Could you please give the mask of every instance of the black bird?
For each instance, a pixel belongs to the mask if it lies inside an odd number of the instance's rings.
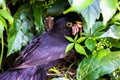
[[[15,67],[8,70],[0,74],[0,80],[47,80],[46,75],[46,70],[47,70],[52,67],[56,65],[60,60],[64,58],[68,55],[71,55],[69,54],[65,54],[64,52],[69,42],[63,37],[66,36],[71,36],[72,32],[71,28],[75,22],[67,18],[61,18],[57,20],[53,26],[53,28],[49,31],[45,33],[44,33],[36,38],[29,44],[26,47],[23,51],[21,55],[18,58],[15,63]]]

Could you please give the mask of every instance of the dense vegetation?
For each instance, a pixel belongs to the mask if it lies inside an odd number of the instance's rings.
[[[66,52],[70,51],[71,49],[75,49],[76,53],[78,53],[77,58],[69,67],[70,68],[63,72],[65,75],[61,78],[54,78],[53,80],[71,80],[75,79],[80,80],[96,80],[94,79],[103,80],[101,79],[108,80],[106,79],[119,80],[120,78],[120,26],[120,4],[119,0],[9,0],[3,1],[5,0],[0,0],[0,43],[1,47],[0,52],[0,67],[1,71],[5,71],[3,70],[6,69],[11,66],[15,59],[17,54],[21,52],[23,47],[27,45],[35,36],[44,32],[45,28],[44,21],[47,16],[52,16],[56,18],[61,17],[59,16],[64,15],[72,12],[76,12],[76,15],[78,15],[82,22],[82,33],[78,34],[74,37],[68,36],[64,37],[71,43],[66,47]],[[73,77],[68,76],[70,75],[65,74],[71,68],[72,65],[76,71],[77,69],[77,74]],[[49,70],[52,71],[56,74],[63,73],[58,70],[58,66],[57,68],[53,68]],[[74,66],[78,65],[76,70]]]

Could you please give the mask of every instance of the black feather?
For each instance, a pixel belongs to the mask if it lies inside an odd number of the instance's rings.
[[[67,22],[73,22],[73,21],[67,18],[62,18],[58,20],[57,20],[55,24],[54,24],[52,29],[49,31],[45,33],[44,33],[36,38],[28,45],[26,47],[22,52],[22,53],[16,61],[15,63],[15,67],[1,74],[0,75],[0,80],[46,80],[46,70],[47,70],[52,67],[56,65],[61,59],[65,58],[68,54],[64,54],[64,52],[68,43],[68,41],[63,37],[66,36],[70,36],[71,34],[70,28],[69,30],[67,26],[66,28]]]

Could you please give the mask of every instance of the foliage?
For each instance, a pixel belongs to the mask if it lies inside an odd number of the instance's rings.
[[[0,61],[0,69],[2,69],[2,62],[4,59],[2,58],[6,56],[7,53],[7,57],[10,56],[15,53],[20,53],[17,51],[21,51],[22,47],[26,46],[30,40],[31,41],[35,36],[35,35],[43,33],[45,31],[44,20],[47,16],[53,16],[56,18],[60,16],[62,14],[67,14],[71,12],[76,12],[80,17],[78,18],[82,19],[83,32],[81,33],[82,35],[77,34],[74,38],[70,36],[65,36],[65,37],[70,43],[66,48],[66,49],[65,53],[69,52],[72,48],[73,49],[81,56],[81,54],[86,55],[76,62],[78,63],[77,75],[76,75],[78,80],[93,80],[101,78],[104,75],[108,74],[110,78],[118,79],[112,74],[117,74],[118,71],[120,71],[119,67],[120,53],[119,49],[120,47],[120,6],[119,8],[120,3],[119,0],[20,0],[14,0],[8,1],[10,0],[3,1],[5,0],[0,0],[0,43],[1,47],[0,52],[1,50]],[[55,78],[52,80],[67,80],[66,77],[64,78]]]
[[[30,6],[24,5],[20,8],[19,9],[14,16],[13,16],[15,21],[14,22],[10,27],[9,29],[8,40],[8,52],[7,56],[8,56],[17,51],[18,50],[20,50],[22,46],[23,45],[27,44],[28,40],[29,40],[29,36],[33,37],[32,36],[32,34],[29,34],[31,33],[27,31],[31,29],[33,25],[33,21],[31,15],[32,17],[32,15],[28,13],[33,13],[29,10],[31,9]]]
[[[113,71],[120,66],[120,60],[119,62],[120,58],[119,59],[120,55],[120,51],[112,52],[106,49],[101,50],[103,49],[100,50],[95,53],[95,55],[84,58],[79,65],[77,73],[77,79],[80,80],[93,80],[97,79],[101,76],[105,74],[111,73]]]
[[[0,3],[0,9],[1,7],[0,12],[0,36],[1,44],[1,48],[0,61],[0,69],[2,69],[1,66],[3,57],[4,49],[4,35],[3,35],[5,28],[7,31],[7,24],[6,19],[8,22],[8,24],[12,24],[13,23],[13,19],[8,10],[7,9],[6,5],[4,0],[1,0]]]
[[[42,13],[43,15],[42,11],[42,7],[40,11],[39,8],[41,7],[36,7],[42,3],[36,3],[38,4],[34,3],[36,4],[32,4],[32,6],[27,4],[21,6],[15,14],[14,16],[13,16],[15,20],[13,24],[11,25],[9,29],[8,40],[8,51],[7,56],[8,56],[17,51],[21,49],[21,47],[26,45],[28,41],[32,39],[34,34],[35,29],[34,28],[35,25],[36,31],[39,31],[37,32],[42,33],[44,30],[43,26],[44,26],[42,17],[43,19],[42,15],[43,17]],[[31,11],[32,7],[35,8],[32,13],[32,11]]]
[[[44,16],[43,11],[44,11],[43,6],[39,7],[38,5],[40,5],[44,3],[40,1],[41,2],[39,2],[32,4],[29,3],[21,5],[14,15],[12,17],[11,14],[9,12],[8,8],[5,6],[0,6],[3,8],[1,9],[0,10],[0,26],[1,24],[0,33],[1,43],[2,47],[1,51],[0,66],[2,65],[2,61],[3,55],[5,55],[6,54],[4,50],[5,47],[6,49],[6,45],[8,49],[7,52],[7,56],[9,56],[14,53],[20,50],[22,47],[23,46],[27,45],[28,41],[31,41],[34,37],[35,34],[40,34],[45,31],[43,21]],[[9,42],[8,43],[4,43],[4,39],[6,39],[5,41]],[[6,2],[2,3],[1,4],[1,5],[5,5],[3,4]],[[8,35],[4,37],[3,35]],[[5,21],[8,20],[8,22]],[[14,17],[14,22],[13,20]],[[8,23],[9,21],[9,25]],[[4,32],[5,31],[7,32]]]
[[[88,0],[90,1],[84,0],[73,0],[70,8],[63,13],[65,14],[72,11],[80,12],[81,11],[90,5],[94,0]]]
[[[73,40],[71,37],[65,36],[66,39],[72,43],[68,44],[68,46],[66,48],[65,53],[69,52],[74,46],[75,50],[75,51],[79,53],[87,56],[85,49],[83,48],[84,47],[79,44],[80,43],[87,38],[85,37],[80,37],[78,40],[78,33]]]
[[[87,51],[84,47],[84,49],[88,55],[88,53],[92,53],[91,54],[84,58],[79,64],[77,72],[77,79],[80,80],[93,80],[97,79],[106,74],[110,74],[111,73],[120,66],[119,59],[120,52],[116,49],[120,47],[118,46],[117,45],[118,44],[119,44],[119,37],[120,39],[119,33],[120,29],[119,31],[120,24],[119,26],[119,12],[117,9],[117,7],[118,7],[119,10],[119,6],[117,6],[115,5],[119,4],[118,1],[118,0],[107,1],[109,0],[94,0],[93,2],[89,0],[84,0],[83,4],[81,5],[77,5],[80,4],[81,4],[82,0],[80,0],[75,3],[75,1],[69,0],[71,7],[63,13],[65,13],[65,14],[72,11],[79,13],[80,17],[82,14],[83,26],[83,33],[82,31],[83,36],[79,38],[86,37],[86,39],[81,43],[85,43],[81,45],[84,46],[90,51]],[[71,50],[73,45],[69,45],[73,43],[71,43],[67,46],[66,51],[67,51]],[[82,51],[80,46],[76,49],[75,49],[76,51],[80,50]],[[71,39],[69,38],[66,39],[71,42]],[[114,44],[117,42],[116,47]],[[109,51],[105,49],[109,49],[111,51]],[[102,20],[101,16],[102,17],[104,18]],[[87,3],[87,5],[85,4],[84,3]],[[116,50],[118,51],[113,51]],[[102,13],[102,16],[101,15]],[[74,40],[73,41],[74,43]]]

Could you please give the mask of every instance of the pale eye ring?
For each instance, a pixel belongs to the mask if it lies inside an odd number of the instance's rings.
[[[72,27],[73,26],[72,22],[68,22],[66,26],[68,27]]]

